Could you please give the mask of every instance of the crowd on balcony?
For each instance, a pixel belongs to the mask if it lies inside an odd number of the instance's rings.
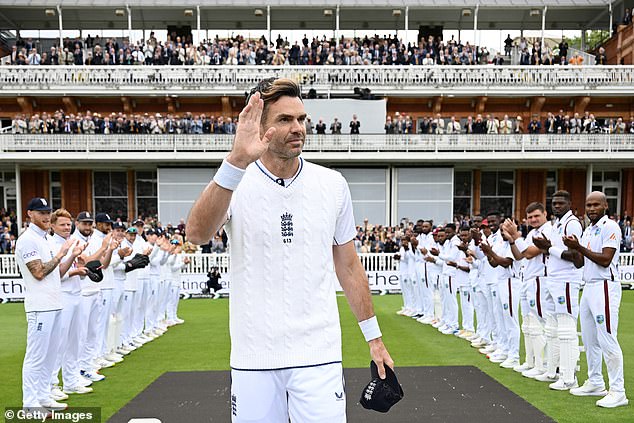
[[[511,117],[507,114],[498,117],[494,114],[478,114],[462,119],[455,116],[443,116],[439,113],[434,116],[425,116],[414,120],[411,115],[398,113],[387,116],[384,127],[385,135],[412,134],[525,134],[634,134],[634,115],[627,121],[621,117],[597,119],[591,112],[570,114],[561,110],[557,113],[548,112],[547,117],[542,120],[536,116],[526,123],[521,116]],[[12,121],[11,134],[173,134],[235,134],[237,122],[237,118],[190,113],[176,114],[126,114],[121,112],[103,115],[89,111],[83,113],[67,114],[61,109],[50,114],[46,113],[29,115],[17,114]],[[308,115],[305,121],[306,133],[310,135],[323,135],[362,134],[362,125],[354,113],[348,123],[335,118],[330,122],[326,122],[323,118],[313,119]]]
[[[634,116],[627,122],[621,117],[616,118],[596,119],[594,115],[587,111],[581,115],[579,113],[567,114],[561,109],[557,114],[549,112],[543,121],[536,117],[526,124],[521,116],[512,118],[505,114],[501,119],[492,114],[469,116],[462,121],[454,116],[447,118],[438,114],[434,116],[427,116],[418,120],[418,128],[410,115],[397,113],[393,117],[388,115],[384,127],[386,135],[399,134],[466,134],[570,134],[634,134]]]
[[[452,38],[446,41],[439,37],[430,36],[415,43],[405,43],[395,35],[382,37],[378,35],[336,40],[325,36],[309,39],[305,34],[302,40],[292,43],[280,36],[270,42],[263,36],[259,39],[247,39],[240,35],[224,39],[218,37],[195,44],[191,40],[175,36],[159,42],[152,32],[148,39],[131,43],[126,40],[92,38],[66,40],[62,48],[54,46],[48,51],[40,51],[39,46],[30,39],[25,40],[19,39],[11,52],[9,63],[15,65],[207,65],[215,66],[224,65],[424,65],[446,65],[509,64],[512,47],[519,47],[521,64],[528,65],[555,64],[582,64],[582,57],[568,54],[568,43],[564,38],[558,49],[541,51],[541,42],[534,42],[532,48],[524,37],[517,43],[507,37],[504,54],[492,54],[487,47],[475,45]],[[605,64],[605,53],[597,54],[597,64]]]
[[[15,242],[18,236],[17,218],[14,211],[10,211],[0,207],[0,254],[6,254],[13,253],[15,248]]]
[[[186,113],[182,114],[138,114],[128,115],[120,112],[102,116],[101,114],[88,111],[84,113],[66,114],[61,109],[50,114],[45,112],[28,116],[20,113],[13,118],[11,131],[15,134],[171,134],[235,134],[236,124],[231,117]]]

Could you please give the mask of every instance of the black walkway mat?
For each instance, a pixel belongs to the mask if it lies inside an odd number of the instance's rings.
[[[552,419],[475,367],[467,366],[451,367],[410,367],[397,369],[399,380],[404,387],[405,397],[386,414],[365,410],[358,403],[362,389],[369,380],[369,369],[344,369],[347,397],[347,416],[350,423],[375,423],[397,422],[401,423],[430,422],[465,423],[552,422]],[[228,371],[202,372],[172,372],[164,374],[133,399],[110,419],[108,423],[126,423],[133,418],[157,418],[163,423],[230,422],[230,377]]]

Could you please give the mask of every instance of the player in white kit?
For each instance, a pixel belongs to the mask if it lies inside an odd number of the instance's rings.
[[[373,310],[367,277],[354,248],[355,227],[349,190],[346,181],[339,173],[305,161],[300,156],[305,139],[305,113],[299,86],[291,80],[263,80],[253,92],[241,114],[232,150],[191,210],[186,231],[191,242],[204,245],[225,221],[231,245],[232,283],[230,306],[232,389],[232,422],[294,422],[346,422],[345,399],[341,361],[341,337],[335,290],[338,279],[369,345],[371,357],[377,365],[380,377],[385,378],[385,365],[392,367],[393,363],[382,341],[379,326]]]
[[[570,393],[577,396],[606,395],[595,404],[601,407],[612,408],[628,405],[629,401],[625,393],[623,371],[623,355],[617,337],[619,313],[622,291],[619,279],[619,251],[621,239],[621,229],[615,221],[609,219],[607,212],[608,205],[605,195],[600,192],[592,192],[586,199],[586,213],[591,223],[580,240],[570,235],[564,241],[566,246],[580,253],[584,259],[584,269],[583,278],[586,284],[581,298],[580,313],[582,337],[586,352],[588,367],[588,380],[580,387],[571,389]],[[609,380],[609,390],[606,394],[602,371],[602,357],[605,362]]]
[[[26,288],[24,304],[27,322],[27,343],[22,372],[23,408],[28,409],[38,409],[42,407],[60,411],[68,406],[64,403],[59,403],[51,397],[51,377],[59,349],[62,309],[60,273],[65,274],[72,260],[66,261],[67,265],[66,270],[59,268],[61,262],[75,245],[76,240],[72,239],[64,242],[56,254],[53,253],[53,248],[46,238],[47,232],[50,228],[51,208],[45,198],[33,198],[27,205],[27,213],[31,221],[30,225],[18,239],[15,252],[17,264],[24,279]]]

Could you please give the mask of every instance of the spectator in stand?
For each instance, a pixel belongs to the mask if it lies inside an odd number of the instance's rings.
[[[336,135],[341,135],[342,124],[339,122],[337,117],[335,117],[332,124],[331,123],[330,128],[331,134]]]
[[[567,59],[569,47],[568,43],[564,36],[562,36],[562,39],[558,46],[559,48],[559,56],[562,58]]]
[[[499,52],[497,52],[492,62],[492,64],[500,66],[504,65],[504,59]],[[508,54],[507,55],[508,57]]]
[[[507,37],[504,42],[505,46],[504,45],[505,55],[506,56],[510,57],[512,48],[513,46],[513,40],[510,36],[510,34],[507,34]]]
[[[599,49],[598,53],[595,57],[595,65],[606,65],[607,63],[607,58],[605,54],[605,50],[603,47],[599,47]]]
[[[530,123],[529,121],[528,128],[528,133],[531,134],[539,134],[541,131],[541,124],[537,116],[534,116]]]
[[[523,120],[521,116],[518,115],[516,119],[515,126],[513,132],[516,134],[522,134],[525,132],[523,124]]]
[[[310,116],[307,116],[305,122],[306,135],[311,135],[313,134],[314,126]]]
[[[316,126],[315,125],[316,133],[319,135],[325,135],[327,126],[326,125],[323,121],[323,118],[320,118]]]
[[[353,114],[352,118],[352,122],[351,120],[349,125],[350,129],[350,134],[355,134],[357,135],[361,132],[359,131],[360,125],[360,121],[357,120],[357,115],[355,114]]]

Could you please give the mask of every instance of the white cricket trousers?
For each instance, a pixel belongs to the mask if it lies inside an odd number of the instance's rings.
[[[102,315],[99,322],[98,336],[99,338],[99,347],[97,351],[97,356],[102,357],[109,352],[108,343],[107,341],[109,328],[111,321],[111,317],[113,313],[113,295],[114,289],[110,288],[101,290],[102,296]]]
[[[231,369],[231,395],[232,423],[255,423],[284,422],[301,423],[346,423],[346,403],[342,365],[338,362],[316,366],[275,370],[251,371]]]
[[[498,299],[500,303],[501,318],[503,319],[504,334],[503,338],[505,342],[504,348],[509,358],[519,359],[520,343],[519,308],[520,280],[516,278],[508,278],[499,280],[498,285]]]
[[[177,312],[180,296],[180,284],[175,283],[171,283],[169,289],[170,289],[169,296],[167,315],[168,321],[172,321],[176,320],[177,316]]]
[[[79,366],[81,370],[90,371],[94,368],[93,360],[98,357],[98,349],[101,344],[100,331],[99,333],[102,314],[102,293],[100,291],[92,295],[82,296],[81,300],[80,317],[85,323],[85,329],[81,335],[80,341]]]
[[[123,325],[121,336],[122,341],[123,345],[127,345],[131,343],[134,336],[132,334],[133,330],[134,318],[135,308],[134,310],[135,297],[137,293],[136,291],[125,290],[123,296],[123,311],[122,315]]]
[[[589,380],[596,386],[604,386],[602,372],[602,356],[605,361],[609,380],[609,391],[624,393],[623,356],[617,337],[619,313],[622,291],[619,281],[593,281],[586,284],[582,294],[580,312],[582,338],[586,353]]]
[[[470,285],[461,285],[459,289],[460,302],[460,306],[462,319],[462,329],[470,332],[474,332],[474,304],[473,306],[474,297],[473,299],[474,290],[472,290]]]
[[[454,276],[442,275],[441,277],[442,283],[441,294],[443,305],[443,322],[451,328],[457,330],[459,325],[458,320],[458,306],[456,292],[458,286]]]
[[[143,334],[146,311],[148,304],[149,290],[150,280],[145,277],[143,279],[139,278],[138,281],[138,288],[135,299],[134,308],[135,306],[133,329],[133,338]]]
[[[59,348],[62,310],[31,312],[26,312],[27,326],[27,336],[26,349],[22,372],[23,407],[40,407],[42,402],[50,403],[51,385],[51,375],[54,368]]]
[[[61,368],[62,372],[63,384],[65,388],[76,387],[79,381],[79,365],[78,360],[80,348],[80,329],[86,330],[84,326],[80,324],[81,318],[81,294],[73,294],[62,291],[62,301],[63,307],[61,315],[59,338],[60,336],[59,350],[52,375],[52,384],[59,384],[58,374]]]

